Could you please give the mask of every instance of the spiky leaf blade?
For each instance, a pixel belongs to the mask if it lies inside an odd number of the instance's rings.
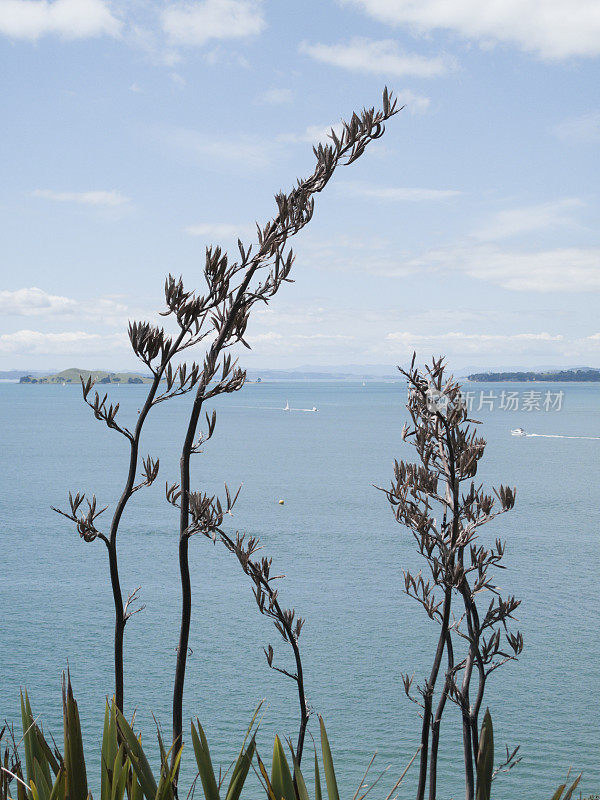
[[[315,747],[314,755],[315,777],[315,800],[322,800],[322,792],[321,785],[320,772],[317,755],[316,749]]]
[[[233,771],[230,783],[225,800],[239,800],[240,796],[248,774],[255,751],[255,738],[253,737],[246,750],[240,753]]]
[[[298,800],[309,800],[309,797],[306,785],[297,759],[292,746],[290,742],[290,750],[293,763],[295,785],[296,787]]]
[[[572,795],[579,783],[581,778],[581,773],[580,773],[568,790],[564,797],[564,800],[571,800]]]
[[[278,800],[295,800],[295,794],[292,777],[286,757],[280,740],[277,735],[275,738],[272,763],[271,782],[273,789]]]
[[[87,778],[82,738],[77,703],[75,701],[69,675],[66,687],[63,678],[63,708],[64,730],[64,753],[66,772],[66,796],[71,800],[88,800],[88,793]]]
[[[207,740],[202,727],[198,719],[197,720],[198,731],[192,720],[191,727],[191,733],[193,749],[205,796],[205,800],[219,800],[219,792],[211,759]]]
[[[155,800],[157,792],[157,786],[156,782],[141,744],[127,721],[117,707],[116,712],[117,726],[123,738],[125,747],[132,766],[138,778],[146,800]]]
[[[323,719],[319,717],[320,722],[321,744],[324,770],[329,800],[339,800],[339,793],[334,768],[333,760],[329,743]]]

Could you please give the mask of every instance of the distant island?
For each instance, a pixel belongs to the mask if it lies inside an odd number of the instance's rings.
[[[472,374],[468,376],[468,380],[474,382],[600,382],[600,369],[593,369],[576,369],[557,371],[533,372],[534,371],[512,372],[493,372]]]
[[[19,379],[19,383],[24,384],[80,384],[80,377],[86,380],[91,376],[92,380],[99,384],[143,384],[150,383],[152,379],[151,376],[136,373],[116,372],[111,372],[100,370],[90,370],[71,368],[57,373],[45,376],[37,376],[27,375],[23,376]]]
[[[336,370],[328,371],[324,368],[315,369],[301,368],[287,370],[265,369],[267,370],[248,369],[246,383],[259,383],[267,381],[346,381],[399,380],[399,376],[390,371],[386,374],[384,365],[379,373],[379,368],[367,367],[362,371],[350,372]],[[41,372],[31,371],[26,374],[15,370],[0,373],[0,379],[15,380],[22,384],[79,384],[81,375],[86,380],[90,375],[97,384],[146,384],[152,381],[150,374],[71,368],[59,372],[45,375]]]
[[[248,369],[247,383],[302,381],[312,382],[323,381],[390,381],[399,382],[400,376],[391,371],[387,372],[385,365],[362,367],[351,365],[344,367],[333,368],[329,372],[326,367],[313,368],[303,367],[286,370],[270,369]],[[151,374],[70,368],[56,373],[45,375],[40,372],[32,371],[27,373],[15,371],[0,372],[0,379],[18,380],[22,384],[79,384],[81,375],[85,381],[90,377],[98,384],[130,385],[135,384],[149,384],[152,379]],[[541,367],[540,371],[526,370],[468,373],[467,369],[459,372],[459,377],[464,380],[486,383],[497,382],[600,382],[600,369],[583,366],[559,370]]]

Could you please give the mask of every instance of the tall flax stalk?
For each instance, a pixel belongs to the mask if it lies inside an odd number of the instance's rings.
[[[182,279],[169,275],[165,283],[165,309],[161,314],[174,320],[177,334],[170,334],[161,326],[142,321],[129,323],[129,338],[134,353],[152,373],[147,394],[132,430],[118,421],[119,404],[111,404],[106,393],[101,398],[91,378],[81,380],[84,400],[97,419],[124,436],[129,448],[128,470],[108,528],[102,530],[98,519],[109,506],[99,507],[95,495],[69,493],[68,510],[53,509],[75,523],[79,535],[88,543],[98,539],[106,545],[115,616],[114,643],[115,699],[119,711],[124,709],[124,634],[127,621],[144,606],[136,607],[140,586],[123,598],[118,564],[118,536],[123,516],[134,493],[157,480],[160,460],[149,455],[141,460],[139,451],[142,432],[150,411],[159,404],[174,397],[195,392],[181,454],[179,483],[167,485],[167,500],[179,510],[179,559],[182,593],[181,622],[173,692],[173,741],[182,740],[182,706],[192,604],[188,551],[189,538],[196,532],[223,543],[236,557],[252,584],[259,611],[270,618],[293,651],[296,668],[293,674],[274,665],[271,644],[265,652],[269,666],[296,681],[301,718],[295,755],[300,763],[309,713],[305,695],[302,663],[298,643],[303,620],[281,605],[270,571],[270,559],[253,559],[259,540],[230,537],[221,527],[224,515],[231,510],[237,498],[226,489],[226,502],[191,488],[190,459],[213,434],[217,415],[206,416],[206,433],[198,435],[198,426],[205,402],[219,395],[240,390],[246,376],[229,354],[229,348],[239,343],[248,346],[244,336],[254,303],[268,303],[289,276],[295,257],[286,242],[312,220],[315,195],[324,189],[338,166],[351,164],[360,157],[369,143],[384,134],[384,123],[400,110],[389,92],[384,89],[382,110],[365,109],[345,123],[339,137],[332,129],[329,144],[313,147],[317,163],[312,174],[288,193],[276,195],[277,215],[262,228],[257,225],[257,245],[246,247],[238,240],[239,259],[230,263],[227,255],[218,247],[207,247],[204,269],[205,289],[204,295],[185,289]],[[183,360],[185,352],[204,343],[206,348],[203,358],[188,365]]]
[[[107,548],[109,572],[115,612],[114,645],[115,699],[119,709],[123,710],[124,696],[124,663],[123,646],[125,626],[129,619],[144,607],[133,608],[138,599],[140,587],[130,592],[125,601],[122,594],[118,563],[118,534],[123,515],[132,496],[139,490],[153,483],[159,472],[159,459],[148,456],[142,460],[140,471],[139,445],[143,427],[152,408],[170,397],[189,391],[189,379],[170,366],[173,359],[188,348],[197,345],[205,336],[197,325],[198,315],[208,314],[222,302],[227,286],[214,282],[206,296],[198,298],[183,294],[181,281],[177,282],[170,276],[165,287],[168,314],[172,312],[172,298],[175,293],[186,300],[179,305],[180,331],[175,338],[168,336],[164,330],[147,322],[134,322],[129,324],[129,336],[132,348],[137,357],[150,369],[152,377],[145,400],[140,410],[133,430],[117,422],[118,404],[109,403],[107,393],[102,398],[96,390],[92,396],[93,380],[81,378],[84,402],[92,409],[95,418],[119,433],[127,440],[129,449],[128,469],[123,487],[106,533],[99,529],[96,521],[109,506],[98,508],[95,495],[89,498],[83,493],[69,493],[69,507],[66,512],[53,506],[53,510],[73,521],[80,536],[88,543],[100,539]],[[174,387],[174,377],[182,378]]]
[[[198,424],[205,402],[216,394],[238,390],[243,384],[245,375],[232,364],[226,349],[240,342],[248,347],[244,337],[250,314],[255,302],[267,303],[288,279],[294,258],[291,250],[287,249],[287,241],[310,222],[314,209],[314,196],[324,189],[338,166],[351,164],[360,157],[369,143],[383,134],[385,122],[400,110],[386,89],[383,94],[383,110],[365,109],[345,123],[339,136],[332,130],[330,135],[331,143],[313,148],[317,162],[314,171],[308,178],[300,180],[289,193],[276,195],[277,215],[262,228],[257,226],[257,245],[254,251],[238,241],[240,259],[230,266],[222,255],[231,289],[224,301],[211,317],[215,335],[198,373],[197,388],[181,453],[179,483],[168,490],[168,496],[177,502],[179,509],[179,559],[182,593],[181,623],[173,692],[173,742],[180,743],[182,736],[182,708],[192,606],[191,583],[188,556],[189,537],[194,533],[214,530],[223,509],[214,498],[191,490],[190,459],[205,439],[196,442]],[[302,721],[297,755],[301,757],[305,726],[308,718],[302,685],[301,668],[296,647],[296,636],[290,624],[285,633],[292,645],[296,659]],[[213,434],[215,415],[208,420],[208,437]],[[214,385],[218,371],[220,376]]]

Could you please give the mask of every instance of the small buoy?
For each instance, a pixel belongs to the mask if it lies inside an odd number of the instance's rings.
[[[284,501],[285,500],[281,499],[278,501],[279,505],[284,505]]]

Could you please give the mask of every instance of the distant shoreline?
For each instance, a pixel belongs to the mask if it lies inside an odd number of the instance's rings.
[[[14,371],[0,372],[0,381],[8,383],[14,382],[32,385],[80,385],[80,375],[86,382],[90,376],[97,385],[143,385],[152,383],[152,376],[139,372],[120,372],[72,368],[51,374],[45,374],[33,371],[27,374]],[[600,369],[585,367],[575,367],[561,370],[548,369],[539,371],[527,370],[479,372],[456,377],[460,382],[487,383],[600,383]],[[398,374],[379,374],[354,372],[298,370],[269,370],[259,371],[251,368],[246,382],[250,384],[266,383],[328,383],[335,382],[354,383],[358,382],[371,383],[402,383],[402,377]]]
[[[539,373],[531,372],[502,372],[478,373],[467,376],[467,380],[471,382],[487,383],[492,382],[497,383],[516,382],[555,383],[560,382],[583,383],[595,383],[600,382],[600,370],[592,369],[585,370],[570,370],[551,372],[543,372]]]

